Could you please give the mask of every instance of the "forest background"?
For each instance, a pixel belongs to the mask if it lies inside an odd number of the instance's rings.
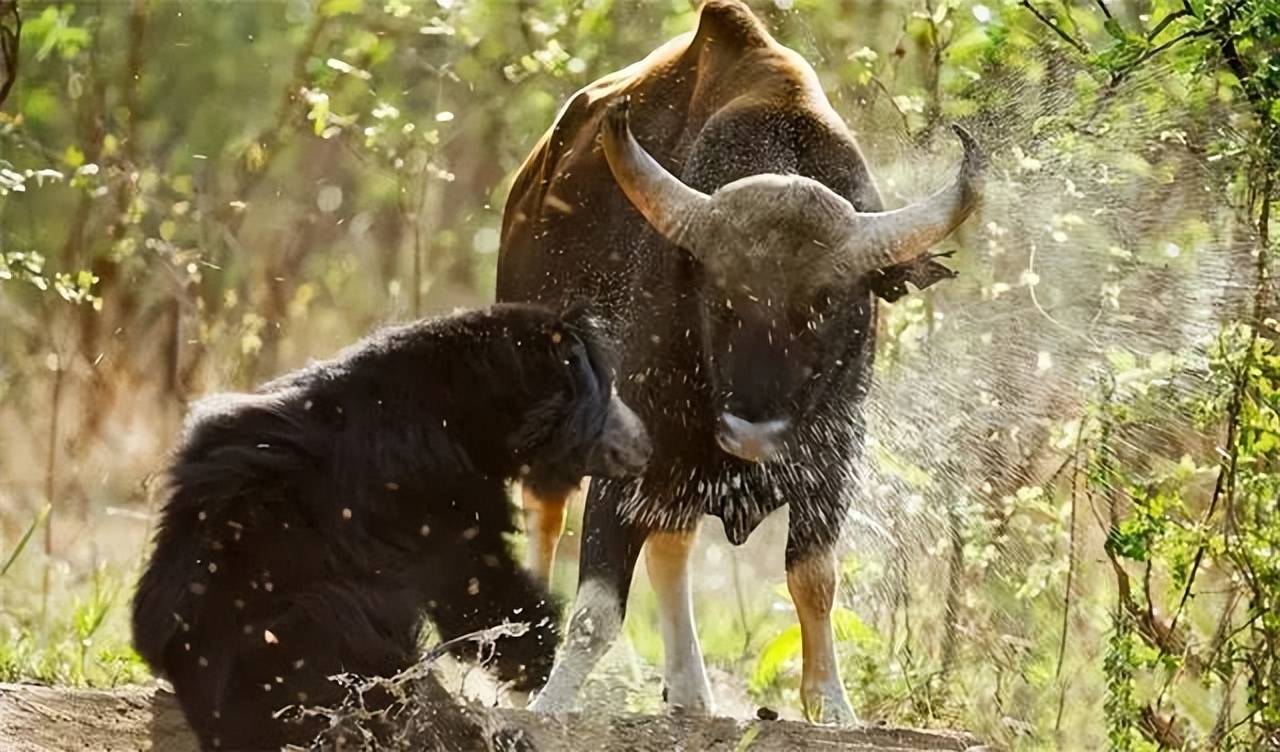
[[[851,699],[869,721],[964,728],[1009,748],[1254,749],[1280,745],[1280,335],[1274,279],[1280,170],[1280,1],[1264,0],[753,0],[773,35],[805,57],[862,145],[890,205],[901,205],[944,184],[958,152],[946,124],[966,124],[993,157],[982,210],[945,247],[960,278],[882,307],[876,387],[868,404],[867,470],[852,499],[837,627]],[[191,401],[214,390],[240,389],[343,347],[378,324],[490,302],[503,201],[514,171],[572,92],[694,26],[697,6],[687,0],[249,0],[0,2],[0,680],[107,686],[151,680],[127,643],[127,605],[155,516],[155,480]],[[800,637],[782,580],[782,514],[735,550],[715,525],[704,525],[696,579],[700,633],[726,711],[797,706]],[[614,711],[658,709],[660,648],[651,596],[641,573],[623,644],[600,679]],[[557,589],[572,592],[577,554],[572,528],[558,560]]]

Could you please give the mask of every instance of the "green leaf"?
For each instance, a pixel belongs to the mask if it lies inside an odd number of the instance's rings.
[[[69,145],[63,153],[63,160],[70,168],[77,168],[84,164],[85,156],[83,152],[74,145]]]
[[[832,618],[835,635],[838,641],[852,644],[864,649],[875,649],[881,644],[881,638],[874,628],[868,625],[852,610],[844,607],[837,607],[832,614]]]
[[[762,649],[750,682],[753,691],[763,691],[772,686],[789,665],[800,658],[802,650],[802,628],[797,624],[784,630],[766,644]],[[849,608],[837,607],[832,611],[832,626],[837,640],[848,645],[852,645],[862,650],[875,650],[881,645],[880,635]]]
[[[313,121],[313,131],[316,136],[321,136],[327,127],[330,110],[329,97],[322,92],[308,93],[308,98],[312,106],[307,117]]]
[[[1111,349],[1106,352],[1106,357],[1113,371],[1118,374],[1137,369],[1137,360],[1135,355],[1131,351],[1118,349]]]
[[[1142,514],[1136,514],[1134,518],[1127,519],[1109,531],[1105,544],[1107,550],[1117,555],[1137,561],[1149,561],[1151,554],[1151,545],[1165,524],[1164,520],[1158,521]]]
[[[750,682],[753,691],[763,691],[773,684],[788,663],[792,662],[801,654],[802,644],[800,626],[796,624],[783,631],[767,643],[761,652]]]
[[[735,752],[744,752],[750,748],[759,735],[760,730],[758,725],[753,724],[745,731],[735,747]]]
[[[52,504],[46,504],[27,529],[17,543],[14,549],[7,558],[2,566],[0,566],[0,577],[3,577],[9,570],[26,547],[35,531],[47,518],[51,510]]]
[[[363,8],[363,0],[325,0],[319,7],[320,16],[333,17],[346,14],[355,14],[360,12]]]
[[[932,22],[936,25],[941,25],[946,18],[950,9],[949,3],[944,1],[936,8],[932,16]]]
[[[929,488],[932,482],[932,478],[928,470],[912,463],[894,453],[882,445],[878,445],[873,449],[876,464],[885,471],[900,479],[916,490],[923,490]]]

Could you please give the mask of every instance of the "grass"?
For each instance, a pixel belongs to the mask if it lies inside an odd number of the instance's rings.
[[[0,682],[27,682],[82,687],[106,687],[149,682],[152,676],[130,645],[129,608],[137,568],[114,563],[101,563],[86,572],[60,560],[52,562],[48,608],[41,608],[41,580],[47,559],[37,547],[27,546],[48,513],[37,516],[4,558],[0,578]],[[703,599],[698,603],[700,635],[708,661],[744,678],[754,670],[755,651],[789,621],[787,612],[769,613],[760,601],[776,599],[777,593],[759,592],[748,616],[755,629],[749,645],[738,619],[720,618],[730,604],[717,598]],[[652,673],[661,663],[662,647],[657,625],[657,604],[651,590],[638,578],[631,600],[625,633],[631,644],[630,656],[637,664],[630,673],[636,676]],[[567,602],[571,600],[575,571],[561,571],[556,582]]]
[[[27,550],[33,534],[48,517],[47,505],[26,529],[0,567],[0,682],[28,682],[79,687],[109,687],[146,682],[151,678],[147,668],[131,647],[128,623],[128,595],[134,573],[109,564],[99,564],[86,573],[54,561],[50,567],[50,591],[47,603],[42,596],[42,580],[46,563],[42,553]]]
[[[35,531],[47,518],[51,510],[51,505],[47,504],[31,523],[20,538],[14,548],[5,559],[3,565],[0,565],[0,579],[5,576],[25,550]]]

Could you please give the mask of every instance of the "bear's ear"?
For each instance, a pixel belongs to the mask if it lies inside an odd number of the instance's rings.
[[[577,335],[585,341],[591,342],[598,346],[607,346],[609,339],[606,322],[594,314],[590,303],[585,301],[577,301],[567,307],[560,318],[565,327]]]
[[[567,307],[561,317],[564,326],[578,338],[586,346],[592,360],[597,366],[612,370],[618,362],[618,357],[613,340],[609,334],[607,322],[593,314],[591,303],[585,301],[577,301]]]
[[[589,336],[597,336],[601,328],[601,322],[593,316],[590,301],[580,300],[572,303],[566,307],[560,318],[566,326]]]

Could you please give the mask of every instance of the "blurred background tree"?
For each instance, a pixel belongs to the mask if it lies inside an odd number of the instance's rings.
[[[853,495],[844,605],[836,618],[855,706],[876,721],[961,726],[1007,746],[1085,749],[1240,748],[1280,743],[1280,485],[1274,209],[1280,157],[1280,5],[1273,0],[1020,0],[751,0],[774,35],[808,59],[866,151],[888,200],[896,205],[941,185],[955,156],[944,124],[964,121],[994,156],[984,209],[955,240],[961,279],[883,308],[879,383],[869,405],[868,473]],[[504,198],[519,163],[577,87],[633,61],[697,21],[690,0],[361,0],[0,2],[0,82],[19,72],[0,110],[0,677],[104,685],[147,678],[127,646],[125,606],[150,531],[157,473],[189,402],[213,390],[240,389],[345,345],[379,323],[489,302]],[[749,702],[795,703],[799,644],[781,583],[780,521],[770,519],[743,553],[707,529],[700,558],[700,627],[724,708],[749,714]],[[652,667],[661,651],[643,584],[608,701],[654,710],[660,689]],[[571,590],[576,549],[565,545],[559,588]]]

